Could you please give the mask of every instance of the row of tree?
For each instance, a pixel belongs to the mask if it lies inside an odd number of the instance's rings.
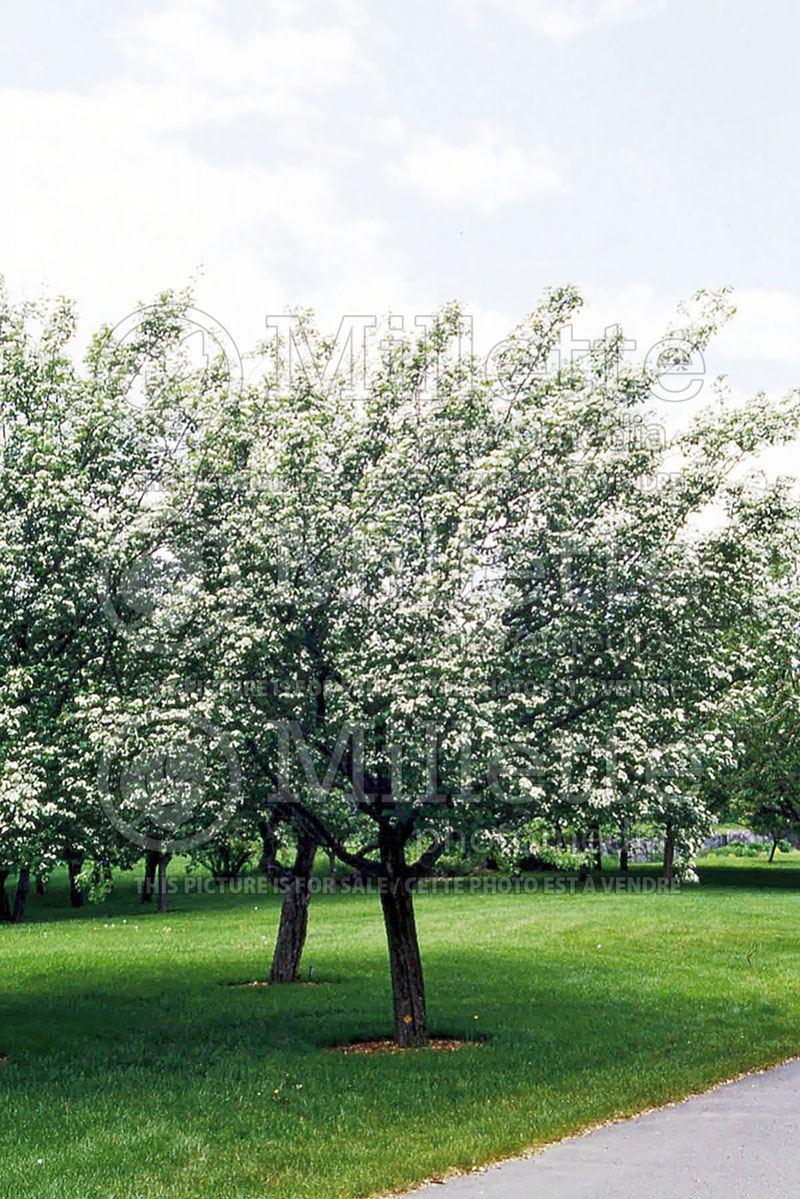
[[[0,304],[0,891],[6,915],[21,917],[29,880],[67,861],[76,894],[87,869],[100,890],[112,866],[146,859],[148,886],[157,888],[170,854],[220,842],[235,816],[261,829],[266,855],[283,828],[296,848],[287,887],[272,977],[295,978],[306,927],[310,871],[319,846],[377,885],[386,923],[398,1043],[417,1046],[427,1039],[424,986],[413,912],[414,885],[458,839],[481,833],[492,856],[516,857],[559,829],[658,824],[666,837],[665,870],[690,874],[693,849],[742,760],[753,796],[764,764],[750,716],[776,727],[794,711],[797,628],[797,508],[789,483],[748,487],[748,464],[761,450],[797,436],[799,397],[732,404],[719,386],[710,407],[670,439],[639,436],[658,370],[675,369],[708,341],[729,310],[725,295],[701,296],[659,364],[630,364],[618,329],[566,363],[557,350],[581,303],[573,288],[552,291],[493,356],[490,376],[458,352],[463,316],[452,306],[417,338],[383,332],[356,393],[349,374],[330,372],[331,345],[304,316],[305,371],[287,376],[281,343],[259,348],[249,384],[235,387],[225,357],[194,365],[186,343],[188,296],[164,295],[119,336],[101,330],[82,365],[71,357],[72,309]],[[12,874],[18,882],[13,906],[4,889]]]

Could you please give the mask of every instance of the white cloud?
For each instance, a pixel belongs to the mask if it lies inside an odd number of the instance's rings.
[[[371,179],[385,178],[445,210],[505,215],[491,227],[508,240],[528,213],[510,208],[563,186],[560,164],[549,150],[530,146],[520,131],[486,124],[441,138],[406,125],[406,108],[375,88],[360,0],[338,0],[324,7],[324,23],[309,20],[309,0],[262,0],[238,28],[213,0],[164,0],[116,34],[124,64],[102,84],[69,91],[0,88],[0,160],[5,165],[0,200],[0,267],[13,293],[64,292],[78,299],[87,327],[123,317],[134,303],[199,275],[196,298],[247,346],[264,333],[263,317],[291,303],[313,304],[333,327],[344,312],[430,312],[442,295],[419,294],[459,268],[445,253],[419,264],[420,246],[393,226],[393,210],[407,197],[399,191],[384,208],[385,195]],[[739,315],[709,355],[710,370],[729,370],[734,383],[775,388],[800,380],[800,297],[767,289],[738,292]],[[583,326],[592,337],[616,319],[646,349],[673,314],[674,299],[646,285],[611,287],[591,289]],[[565,3],[557,11],[574,23],[630,19],[656,7],[606,0],[601,4]],[[490,301],[503,308],[532,303],[553,265],[542,252],[542,267],[501,285]],[[477,339],[501,338],[512,321],[481,308],[487,275],[458,274],[474,292]],[[478,0],[532,15],[554,32],[556,5],[530,0]]]
[[[281,114],[300,108],[304,102],[321,100],[327,92],[369,74],[369,66],[361,56],[351,24],[303,25],[301,10],[294,14],[295,24],[288,19],[292,8],[273,4],[261,12],[271,12],[270,18],[237,35],[226,25],[224,12],[215,0],[180,0],[124,26],[117,38],[128,59],[133,83],[147,86],[158,101],[160,118],[187,123],[211,116],[220,119],[242,113]]]
[[[349,27],[290,25],[291,6],[271,4],[272,22],[234,34],[211,2],[179,0],[122,31],[117,37],[127,56],[127,67],[117,76],[85,93],[0,89],[0,160],[7,164],[0,196],[0,268],[13,294],[65,293],[77,298],[87,327],[122,317],[137,300],[147,300],[166,286],[180,287],[199,273],[197,299],[247,344],[264,334],[264,316],[292,303],[313,303],[338,315],[346,304],[360,312],[369,297],[402,298],[403,257],[389,244],[390,226],[352,206],[340,179],[336,145],[313,146],[314,122],[325,114],[332,92],[369,72]],[[203,135],[215,122],[239,138],[232,156],[212,152]],[[263,119],[263,140],[251,148],[241,135],[237,118],[249,113]]]
[[[485,215],[508,205],[528,200],[535,195],[559,190],[563,183],[554,154],[547,148],[526,149],[514,143],[505,131],[487,124],[480,124],[474,141],[464,144],[453,144],[433,135],[418,137],[409,143],[398,165],[389,169],[389,177],[393,182],[413,188],[432,203],[444,207],[472,210]]]
[[[733,293],[733,301],[737,310],[736,315],[719,337],[719,348],[728,356],[737,360],[748,359],[762,362],[788,364],[796,369],[796,382],[800,385],[800,297],[784,291],[757,289],[743,289]]]
[[[453,0],[465,14],[474,16],[481,4],[491,4],[502,8],[547,36],[560,39],[572,37],[600,27],[648,18],[659,14],[666,8],[667,0]]]

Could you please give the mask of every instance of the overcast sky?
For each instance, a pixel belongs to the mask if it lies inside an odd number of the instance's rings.
[[[197,279],[197,301],[227,326],[244,349],[264,332],[264,317],[292,305],[314,306],[333,325],[343,313],[421,313],[459,297],[474,315],[478,340],[491,345],[551,284],[577,283],[589,302],[587,319],[597,331],[616,318],[644,345],[681,300],[698,288],[734,284],[741,314],[710,359],[711,370],[729,370],[736,391],[800,383],[800,245],[797,235],[800,7],[788,0],[757,4],[734,0],[418,0],[390,4],[385,0],[246,0],[144,3],[139,0],[33,0],[6,13],[0,51],[0,268],[13,295],[63,292],[77,299],[86,325],[119,319],[163,288]]]

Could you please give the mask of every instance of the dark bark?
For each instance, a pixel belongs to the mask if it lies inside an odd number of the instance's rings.
[[[663,881],[668,884],[673,883],[674,869],[675,831],[672,822],[667,822],[665,833],[663,869]]]
[[[259,869],[267,879],[274,880],[280,869],[277,859],[277,854],[279,846],[279,839],[276,833],[278,821],[274,813],[269,821],[263,820],[259,821],[258,827],[262,845],[262,851],[259,863]]]
[[[6,883],[10,871],[6,870],[0,870],[0,921],[6,922],[11,920],[12,913],[6,890]]]
[[[585,831],[579,831],[577,837],[576,852],[584,854],[588,852],[588,838]],[[588,877],[589,872],[588,857],[581,860],[578,869],[578,882],[585,882]]]
[[[141,895],[141,903],[147,903],[151,901],[155,890],[155,880],[159,857],[158,851],[148,850],[145,859],[145,875]]]
[[[167,865],[172,855],[171,853],[158,855],[158,894],[157,911],[162,914],[167,913],[167,886],[166,873]]]
[[[399,1047],[418,1047],[428,1044],[428,1035],[423,975],[413,908],[413,886],[405,861],[405,848],[402,835],[393,825],[381,824],[379,839],[382,871],[380,880],[381,898],[389,952],[393,995],[395,1040]]]
[[[211,870],[214,881],[218,886],[222,886],[239,878],[243,870],[249,862],[251,855],[249,846],[242,847],[230,842],[222,841],[207,850],[201,859]]]
[[[46,881],[44,876],[37,876],[35,886],[36,894],[41,896],[45,894],[46,888]]]
[[[620,828],[620,852],[619,856],[621,872],[626,873],[629,871],[629,856],[627,832],[627,827],[623,824]]]
[[[778,838],[773,837],[772,841],[772,845],[768,860],[769,863],[772,863],[773,861],[778,844]]]
[[[30,886],[30,871],[29,867],[24,867],[20,869],[12,914],[12,921],[19,924],[23,919]]]
[[[79,908],[83,906],[85,902],[85,896],[77,882],[82,866],[82,860],[77,858],[70,858],[67,863],[68,869],[70,892],[70,900],[72,908]]]
[[[336,893],[336,858],[334,852],[329,852],[329,863],[331,882],[331,893]]]
[[[286,983],[296,981],[299,976],[299,969],[307,932],[308,910],[314,859],[318,846],[316,841],[307,834],[299,832],[295,860],[284,891],[278,934],[274,951],[270,975],[270,983]]]

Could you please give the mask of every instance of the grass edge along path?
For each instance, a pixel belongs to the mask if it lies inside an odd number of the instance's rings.
[[[224,1194],[232,1199],[340,1199],[404,1191],[431,1178],[523,1154],[588,1128],[701,1092],[731,1077],[783,1061],[800,1049],[800,991],[796,880],[764,870],[737,868],[715,886],[711,867],[704,886],[670,894],[422,896],[418,906],[432,1030],[483,1044],[448,1054],[419,1051],[377,1056],[326,1053],[331,1045],[388,1034],[391,1016],[388,970],[376,897],[322,896],[313,899],[306,960],[326,987],[230,988],[228,982],[264,977],[278,916],[276,900],[243,896],[181,897],[166,918],[145,914],[123,887],[101,907],[76,915],[60,909],[56,892],[36,907],[30,924],[0,931],[2,1021],[0,1087],[5,1122],[0,1137],[0,1195],[49,1199],[180,1199]]]
[[[494,1168],[513,1162],[523,1162],[532,1160],[549,1148],[584,1138],[601,1129],[623,1126],[640,1117],[654,1115],[682,1105],[693,1099],[706,1097],[731,1084],[768,1074],[781,1067],[800,1062],[800,1054],[794,1054],[778,1061],[721,1079],[702,1090],[694,1091],[658,1105],[615,1116],[584,1126],[557,1138],[539,1143],[522,1151],[473,1166],[466,1170],[449,1169],[442,1175],[432,1176],[404,1191],[376,1192],[364,1199],[404,1199],[408,1196],[412,1199],[432,1185],[441,1185],[460,1179],[483,1175]],[[448,1199],[445,1192],[442,1199]]]

